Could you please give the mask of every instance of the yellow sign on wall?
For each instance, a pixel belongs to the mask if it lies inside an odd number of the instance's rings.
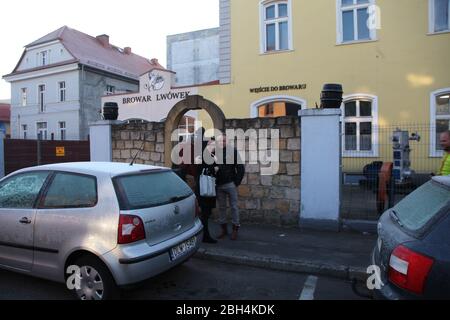
[[[65,155],[65,147],[56,147],[56,156],[59,157],[64,157]]]

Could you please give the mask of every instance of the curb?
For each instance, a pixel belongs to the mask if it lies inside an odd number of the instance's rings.
[[[367,277],[366,269],[359,267],[355,267],[340,265],[336,265],[326,264],[310,261],[286,259],[281,259],[276,257],[260,256],[254,255],[252,256],[236,254],[235,252],[228,252],[224,250],[217,251],[200,248],[194,256],[195,258],[213,261],[261,268],[278,271],[283,271],[321,275],[347,280],[356,279],[360,281],[366,281]]]

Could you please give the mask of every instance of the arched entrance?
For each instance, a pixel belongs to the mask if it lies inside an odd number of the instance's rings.
[[[225,116],[221,109],[214,103],[199,95],[194,95],[192,96],[188,96],[186,99],[179,102],[172,108],[167,117],[165,123],[165,166],[171,167],[172,163],[171,156],[171,152],[173,143],[171,139],[172,132],[177,128],[181,120],[186,113],[192,110],[205,110],[210,116],[213,122],[215,129],[224,130]]]

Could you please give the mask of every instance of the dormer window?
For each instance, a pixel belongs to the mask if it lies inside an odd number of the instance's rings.
[[[42,66],[44,66],[48,64],[48,55],[47,51],[44,51],[40,53],[40,62]]]

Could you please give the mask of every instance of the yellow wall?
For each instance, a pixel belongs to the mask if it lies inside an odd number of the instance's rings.
[[[206,87],[200,87],[199,94],[221,106],[227,118],[241,118],[250,117],[250,105],[261,98],[279,94],[293,96],[306,100],[308,107],[314,107],[315,103],[320,103],[320,93],[324,83],[342,83],[346,95],[360,93],[371,94],[378,97],[378,113],[380,126],[408,123],[428,124],[430,120],[430,93],[436,90],[450,87],[450,33],[428,35],[428,0],[377,0],[376,4],[381,8],[381,30],[377,30],[377,41],[354,44],[336,45],[336,0],[292,0],[293,51],[280,53],[260,54],[260,41],[259,0],[231,0],[231,14],[232,28],[231,33],[232,63],[231,84]],[[251,87],[307,83],[306,90],[256,94],[248,92]],[[425,144],[429,144],[428,132],[423,132]],[[360,163],[366,163],[375,159],[359,159]],[[424,158],[428,158],[428,149],[424,148],[427,154],[419,155]],[[390,150],[387,155],[379,155],[390,157]]]

